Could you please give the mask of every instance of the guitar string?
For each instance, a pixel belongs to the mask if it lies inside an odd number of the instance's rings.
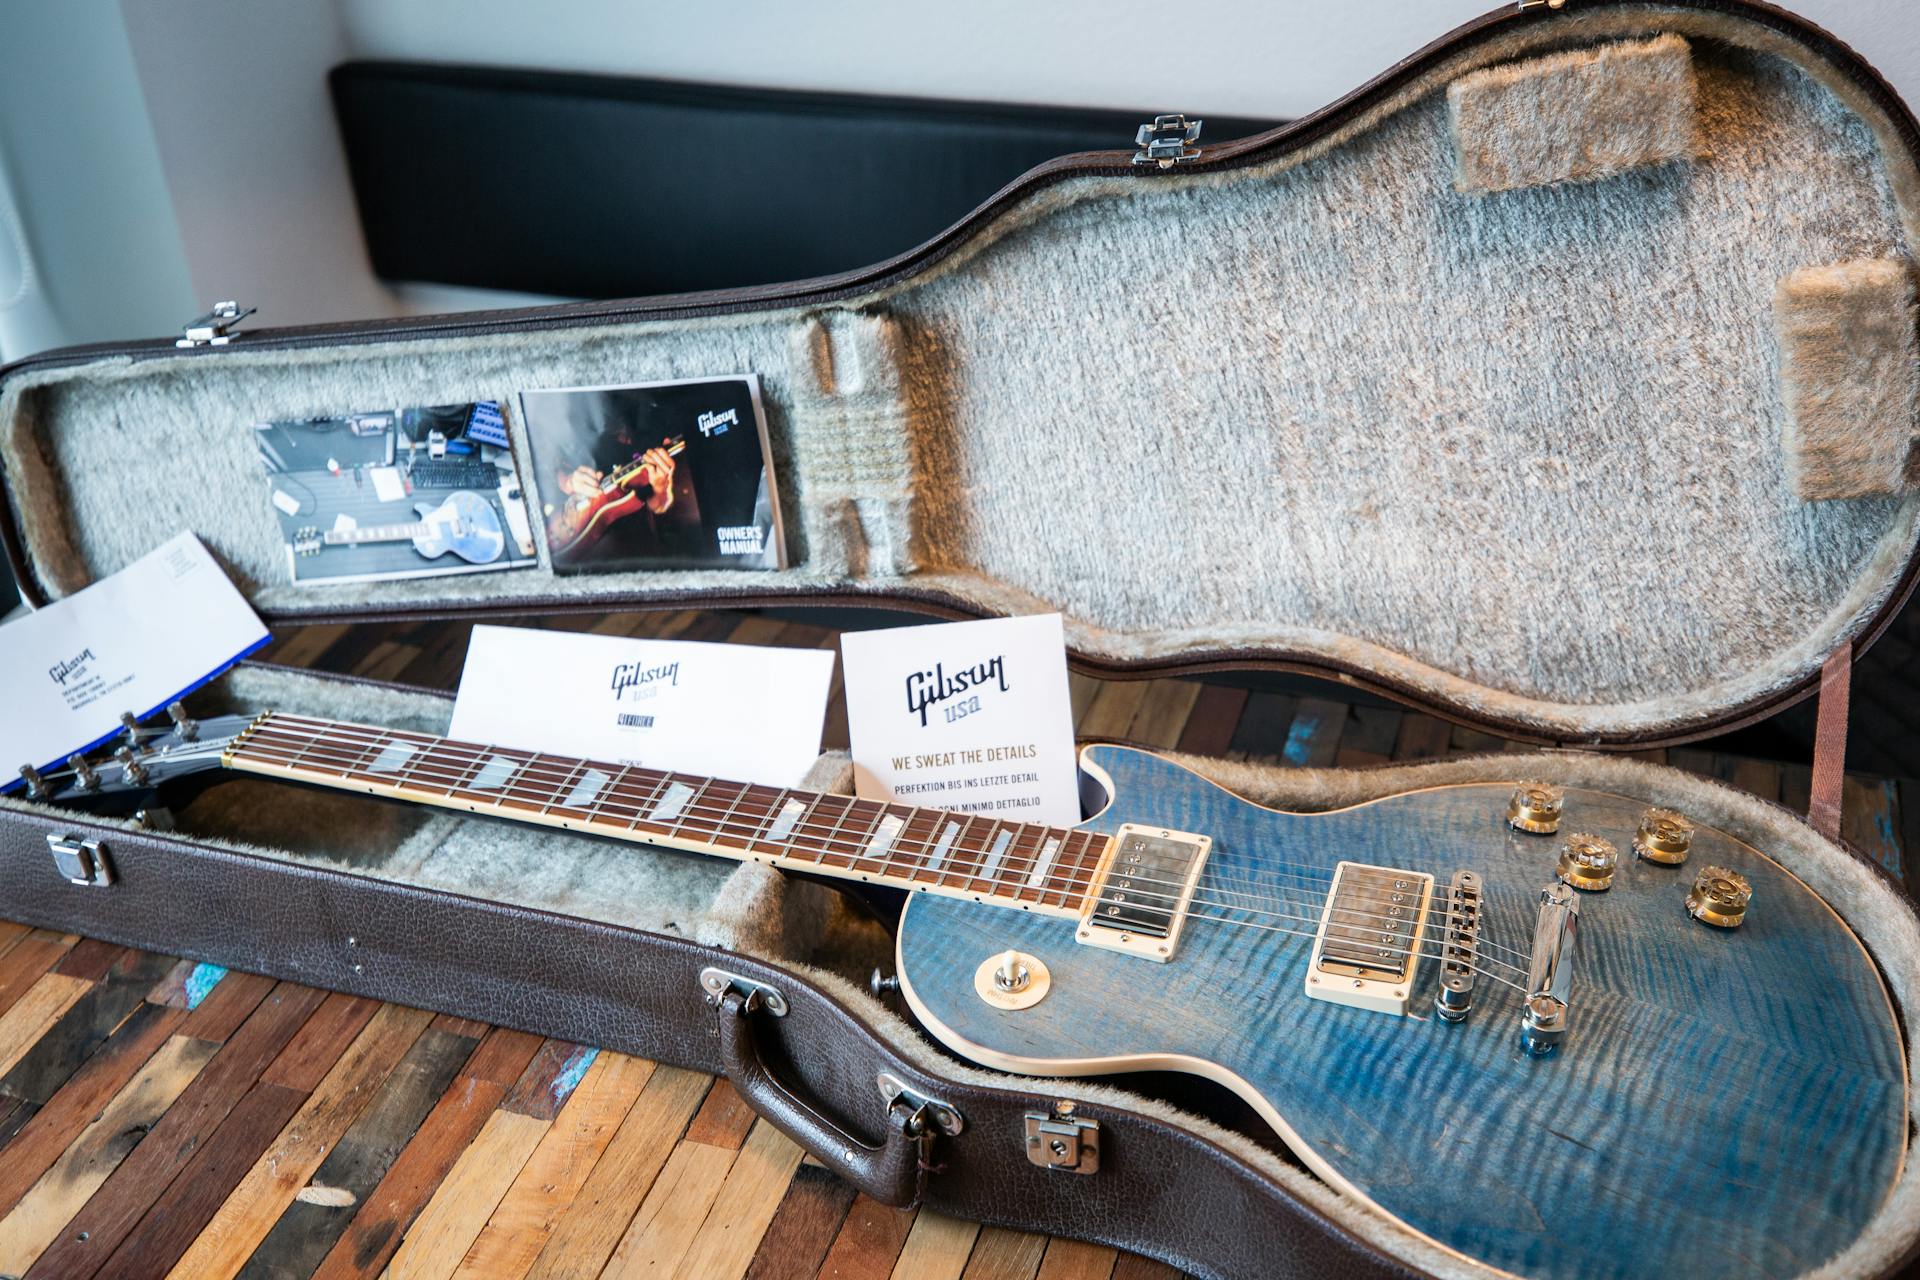
[[[1196,895],[1189,905],[1195,907],[1215,907],[1224,910],[1317,924],[1317,917],[1296,915],[1292,913],[1267,911],[1259,908],[1249,907],[1238,903],[1199,898],[1196,885]],[[311,737],[306,739],[294,739],[290,745],[296,748],[291,759],[285,759],[280,762],[296,768],[306,764],[305,756],[313,751],[316,746],[323,748],[328,746],[330,738]],[[386,731],[375,730],[361,732],[361,749],[356,755],[356,761],[374,746],[390,746],[396,741],[406,741]],[[1429,940],[1423,938],[1421,955],[1445,959],[1449,958],[1448,954],[1455,946],[1444,937],[1436,937]],[[750,819],[744,825],[727,822],[715,822],[716,834],[726,832],[752,831],[757,832],[766,823],[765,819],[757,822]],[[267,721],[261,725],[262,734],[254,739],[250,739],[250,743],[257,743],[264,750],[284,755],[286,750],[285,745],[277,750],[274,743],[260,740],[267,736],[264,732],[273,721]],[[863,855],[861,852],[836,851],[838,856],[847,857],[850,863],[860,861],[871,861],[886,862],[891,860]],[[1516,972],[1524,972],[1526,967],[1501,959],[1496,956],[1475,956],[1491,964],[1499,964]],[[1287,898],[1262,898],[1257,895],[1240,893],[1239,896],[1252,897],[1256,900],[1290,906],[1310,905],[1295,902]],[[1347,914],[1367,916],[1383,920],[1395,920],[1396,918],[1385,914],[1361,912],[1348,908],[1342,908]],[[334,732],[334,736],[351,739],[351,735],[337,733],[338,729],[342,727],[343,722],[326,722],[329,729]],[[516,776],[524,776],[528,771],[527,766],[535,764],[535,759],[531,758],[520,763]],[[563,780],[571,777],[573,772],[579,768],[583,762],[576,759],[573,765],[564,771]],[[1179,894],[1156,894],[1150,893],[1141,896],[1162,898],[1171,901],[1177,900]],[[760,840],[759,836],[734,834],[733,838],[738,838],[749,844]],[[366,772],[357,762],[354,766],[343,766],[345,773]],[[1087,884],[1076,879],[1071,882],[1074,891],[1081,891],[1087,888]],[[1438,952],[1429,952],[1423,949],[1428,941],[1442,949]],[[436,739],[433,745],[448,746],[454,745],[450,739]],[[838,825],[836,821],[836,830],[826,838],[828,843],[839,837]],[[978,864],[967,863],[962,865],[972,865],[984,869],[987,863],[984,855]],[[1408,954],[1405,948],[1379,948],[1385,950],[1391,950],[1398,954]],[[743,787],[740,796],[736,796],[733,805],[737,806],[739,799],[744,796],[746,784],[737,784]],[[455,775],[440,768],[439,772],[442,778],[451,778]],[[396,771],[394,782],[399,783],[407,781]],[[466,788],[448,783],[449,792]],[[966,879],[988,879],[992,884],[990,877],[980,876],[967,876]],[[556,807],[557,802],[549,801],[544,804],[546,808]],[[1194,916],[1190,914],[1190,918],[1209,919],[1221,919],[1216,917]],[[1245,921],[1225,921],[1238,925],[1250,925]],[[629,830],[641,835],[636,825],[630,825]],[[1065,873],[1057,872],[1048,879],[1054,879]],[[501,788],[502,792],[519,790],[515,788]],[[826,793],[818,793],[828,798],[845,798],[831,796]],[[326,753],[339,758],[339,753],[330,751]],[[427,786],[442,785],[434,782],[426,782]],[[942,811],[930,810],[921,811],[937,814]],[[1477,945],[1488,945],[1487,940],[1483,940]],[[537,803],[530,796],[527,803]],[[843,811],[841,817],[843,821],[847,811]],[[635,810],[636,821],[639,815],[639,810]],[[1222,891],[1231,893],[1236,891],[1227,889]],[[273,736],[286,738],[285,734]],[[965,817],[969,815],[953,815],[957,817]],[[1160,883],[1177,883],[1170,881],[1163,881]],[[1489,973],[1490,978],[1499,976]],[[276,714],[275,720],[280,719],[280,715]],[[1312,933],[1300,936],[1314,936]],[[541,753],[533,753],[536,758]],[[1178,882],[1184,887],[1185,882]],[[1521,953],[1509,952],[1516,955]],[[910,875],[904,878],[911,879]],[[1069,831],[1078,829],[1065,829]],[[728,806],[729,810],[734,806]]]
[[[732,833],[734,838],[742,839],[748,845],[759,841],[760,837],[755,834],[738,834],[742,832],[756,833],[765,826],[771,817],[770,813],[760,820],[746,819],[744,824],[721,821],[715,821],[716,834]],[[1228,910],[1261,914],[1278,915],[1284,918],[1306,920],[1313,918],[1285,913],[1264,912],[1240,903],[1220,901],[1198,897],[1198,886],[1205,883],[1205,874],[1196,884],[1196,898],[1191,905],[1204,906],[1213,906]],[[390,734],[378,730],[360,734],[360,750],[356,755],[356,764],[345,769],[350,773],[359,770],[359,761],[373,745],[391,745],[396,739]],[[294,740],[298,747],[294,754],[294,760],[285,762],[295,766],[305,762],[305,754],[312,752],[317,746],[325,748],[331,744],[331,738],[309,737]],[[1233,893],[1243,897],[1249,897],[1255,900],[1289,906],[1306,906],[1311,909],[1312,903],[1299,903],[1288,897],[1266,898],[1259,895],[1222,887],[1219,891]],[[1399,917],[1385,913],[1359,911],[1350,906],[1343,909],[1350,915],[1360,915],[1391,922],[1405,922]],[[1185,881],[1158,880],[1157,883],[1178,885],[1180,892],[1169,894],[1145,893],[1141,897],[1158,897],[1170,901],[1176,901],[1185,891]],[[878,858],[842,850],[837,852],[839,856],[850,858],[850,863],[860,861],[878,861],[884,864],[891,862],[891,858]],[[547,772],[549,777],[556,776],[558,765],[552,770],[536,770],[527,768],[536,763],[534,758],[520,763],[516,776],[524,776],[534,771]],[[572,778],[574,772],[578,770],[583,762],[575,760],[574,764],[561,775],[562,783]],[[1489,962],[1501,963],[1517,971],[1523,971],[1525,966],[1501,960],[1497,957],[1488,956]],[[726,811],[730,814],[744,796],[746,784],[739,784],[743,788],[740,794],[735,797],[731,805],[726,806]],[[347,739],[351,742],[352,735],[337,733],[339,722],[328,722],[335,731],[334,736]],[[1089,886],[1075,878],[1071,881],[1074,891],[1082,891]],[[436,769],[442,779],[450,779],[456,775],[442,768]],[[835,823],[836,831],[828,836],[826,842],[830,844],[839,835],[837,822]],[[445,784],[450,791],[466,789],[449,782]],[[402,776],[402,771],[396,771],[395,776],[396,781],[405,782],[407,777]],[[254,739],[261,742],[262,748],[273,749],[274,743]],[[638,832],[637,823],[639,811],[635,810],[636,825],[630,825],[629,830]],[[441,739],[436,741],[436,745],[452,745],[451,740]],[[979,864],[961,864],[964,865],[976,865],[984,869],[986,862],[984,855]],[[1514,955],[1522,954],[1509,948],[1500,948]],[[338,751],[329,751],[336,759],[340,758]],[[992,882],[991,878],[983,876],[976,877],[970,876],[966,878],[988,879]],[[504,791],[519,791],[515,788],[500,788]],[[941,811],[923,810],[922,812],[937,814]],[[1062,873],[1056,873],[1048,879],[1057,879]],[[260,727],[264,730],[273,722],[268,722]],[[905,877],[911,882],[911,868]],[[1486,939],[1486,945],[1499,946]],[[433,782],[424,782],[427,786],[438,785]],[[840,818],[843,820],[847,813],[844,809]],[[546,807],[554,807],[554,802],[549,802]],[[378,734],[377,738],[369,736],[369,733]],[[1031,861],[1021,857],[1018,861]],[[530,796],[527,802],[534,803]],[[1138,877],[1144,881],[1149,877]],[[464,763],[471,764],[473,760],[469,760]],[[1324,902],[1325,895],[1319,895]],[[655,788],[656,794],[659,789],[657,784]],[[882,870],[881,874],[886,875],[886,871]],[[595,806],[603,809],[607,806]],[[282,737],[287,735],[274,735]]]
[[[724,822],[715,822],[716,834],[731,834],[733,838],[741,839],[747,844],[758,842],[761,838],[756,834],[766,823],[766,818],[759,821],[748,819],[743,824]],[[345,766],[347,772],[351,773],[355,771],[370,772],[360,768],[360,758],[365,756],[368,750],[375,745],[391,745],[396,738],[384,731],[368,731],[379,736],[371,737],[364,732],[361,736],[361,750],[356,754],[354,766]],[[575,760],[571,767],[567,768],[563,771],[557,765],[550,769],[531,769],[527,767],[536,764],[535,758],[520,762],[515,777],[522,777],[532,772],[546,772],[549,778],[557,776],[564,782],[571,779],[575,771],[579,770],[580,766],[583,762]],[[326,738],[313,737],[305,739],[296,739],[297,748],[294,760],[286,763],[297,765],[305,762],[305,755],[312,752],[317,746],[326,748],[330,740]],[[839,856],[849,858],[849,869],[858,869],[852,867],[852,863],[860,861],[875,861],[885,863],[890,862],[891,858],[877,858],[866,854],[862,851],[858,852],[843,849],[827,851]],[[1202,899],[1197,899],[1193,905],[1208,906],[1215,906],[1230,910],[1245,911],[1254,911],[1258,914],[1257,909],[1247,907],[1240,903],[1224,902]],[[1257,894],[1250,894],[1242,892],[1240,896],[1253,898],[1258,901],[1276,902],[1282,905],[1293,906],[1305,906],[1312,907],[1312,903],[1299,903],[1290,898],[1263,898]],[[526,793],[517,788],[510,787],[498,789],[502,791],[514,791],[516,795],[525,797],[528,803],[539,803],[532,794]],[[1074,892],[1083,892],[1089,885],[1075,877],[1070,883]],[[1368,913],[1353,911],[1349,908],[1351,914],[1372,914],[1374,918],[1391,921],[1397,917],[1382,913]],[[1524,966],[1504,961],[1499,961],[1497,957],[1488,957],[1489,960],[1505,964],[1516,971],[1523,970]],[[1165,898],[1169,900],[1176,900],[1180,894],[1145,894],[1140,896]],[[826,837],[826,843],[831,844],[840,834],[838,830],[839,823],[835,822],[835,831]],[[984,870],[986,863],[986,856],[984,855],[979,863],[963,863],[958,865],[967,866],[976,866]],[[442,779],[450,779],[456,775],[442,768],[436,770]],[[640,815],[639,810],[634,810],[636,824],[630,824],[629,830],[638,832],[637,821]],[[403,782],[407,780],[401,771],[396,770],[394,777],[397,782]],[[729,813],[737,806],[740,796],[735,796],[733,805],[723,806]],[[1164,884],[1178,884],[1184,893],[1184,881],[1164,881],[1157,881]],[[437,745],[453,745],[451,740],[440,739],[435,741]],[[556,807],[559,803],[550,799],[544,804],[546,808]],[[462,787],[447,783],[449,791],[467,789]],[[991,877],[981,876],[968,876],[967,879],[987,879],[993,884]],[[1068,872],[1055,872],[1049,879],[1057,879]],[[1518,957],[1522,954],[1509,948],[1500,948]],[[1017,862],[1029,862],[1033,860],[1022,857],[1014,859]],[[337,729],[341,722],[326,722],[332,727]],[[274,744],[267,742],[261,742],[263,748],[271,748]],[[923,813],[938,814],[942,811],[922,810]],[[1487,940],[1482,940],[1485,945],[1499,946]],[[1303,919],[1309,918],[1290,915],[1286,918]],[[341,758],[337,752],[328,752],[337,759]],[[846,817],[848,811],[842,810],[841,821]],[[335,735],[344,738],[350,738],[352,735],[339,734]],[[836,797],[828,795],[824,798],[844,799],[844,797]],[[424,785],[441,785],[434,782],[428,781]],[[266,729],[271,722],[261,725],[262,730]],[[1312,895],[1320,897],[1323,903],[1326,895]],[[537,794],[551,796],[549,792],[542,792]],[[744,788],[745,784],[735,784],[743,787],[742,796],[744,796]],[[660,789],[657,784],[655,790],[656,795]],[[1230,889],[1222,889],[1226,892],[1236,892]],[[910,869],[909,874],[903,878],[911,879]],[[708,812],[715,812],[713,808],[709,807]],[[953,815],[957,817],[965,817],[968,815]],[[469,760],[464,763],[471,764],[473,760]],[[418,772],[411,775],[418,777]],[[1203,874],[1202,883],[1206,879]],[[883,870],[881,874],[888,874]],[[1076,829],[1067,829],[1069,832]],[[596,806],[602,808],[607,806]]]
[[[1192,913],[1189,918],[1241,928],[1250,928],[1265,932],[1271,932],[1291,937],[1313,938],[1318,936],[1318,930],[1304,930],[1272,925],[1262,925],[1254,922],[1234,919],[1229,916],[1214,916]],[[1454,958],[1449,955],[1450,946],[1438,939],[1433,939],[1430,943],[1441,948],[1437,951],[1427,951],[1428,941],[1424,940],[1417,952],[1412,948],[1388,946],[1372,946],[1375,951],[1402,956],[1417,954],[1424,959],[1433,959],[1444,962]],[[1221,903],[1195,903],[1200,906],[1217,906],[1229,911],[1240,911],[1250,914],[1259,914],[1306,923],[1314,923],[1312,918],[1278,913],[1258,911]],[[1493,981],[1500,982],[1524,993],[1525,988],[1500,975],[1475,967],[1475,972]],[[275,751],[273,742],[262,743],[259,738],[251,739],[248,745],[261,745],[266,751]],[[317,738],[308,740],[302,744],[303,748],[310,748],[316,743],[324,744],[326,740]],[[286,760],[290,767],[299,768],[306,763],[302,757],[298,762],[291,759]],[[380,740],[368,739],[369,746],[383,744],[391,740],[383,736]],[[365,771],[356,767],[345,770],[348,773]],[[454,774],[441,771],[442,777],[454,777]],[[364,756],[367,751],[364,747],[355,757]],[[452,791],[464,789],[459,787],[451,787]],[[283,749],[274,754],[286,754]],[[754,829],[758,829],[759,824],[754,824]],[[532,759],[524,763],[532,764]],[[723,827],[727,824],[717,824]]]
[[[1328,895],[1316,893],[1286,886],[1272,886],[1280,891],[1280,896],[1268,896],[1255,892],[1234,888],[1232,883],[1223,883],[1225,868],[1209,862],[1195,888],[1209,883],[1207,878],[1209,871],[1216,877],[1215,882],[1211,886],[1222,892],[1263,902],[1276,903],[1289,906],[1305,906],[1311,908],[1316,905],[1313,901],[1301,902],[1291,895],[1297,895],[1301,898],[1317,899],[1323,904]],[[742,822],[720,821],[715,823],[716,833],[743,840],[747,844],[762,842],[760,837],[754,834],[768,825],[771,814],[758,820],[742,815]],[[1148,876],[1136,875],[1127,878],[1140,883],[1172,886],[1176,892],[1163,894],[1147,893],[1140,896],[1164,898],[1174,900],[1185,894],[1187,881]],[[827,851],[843,857],[848,857],[855,861],[876,861],[884,864],[892,862],[892,858],[868,856],[863,851],[857,852],[842,849]],[[700,806],[690,805],[682,812],[692,812],[704,809],[705,813],[725,812],[730,818],[737,803],[737,798],[734,806]],[[429,786],[446,784],[449,790],[471,790],[447,782],[454,774],[441,767],[438,780],[424,782]],[[1356,892],[1350,889],[1342,898],[1357,896],[1365,900],[1377,903],[1386,900],[1378,895],[1362,890]],[[917,843],[923,852],[930,848],[925,840],[901,840],[897,838],[891,848],[904,847],[909,849]],[[1393,912],[1359,912],[1355,910],[1354,914],[1370,915],[1374,918],[1391,921],[1399,917]],[[1201,905],[1214,905],[1238,910],[1247,908],[1238,903],[1202,901]],[[1089,887],[1089,882],[1083,882],[1076,877],[1071,880],[1071,886],[1077,892]],[[962,862],[956,866],[975,866],[985,869],[985,855],[979,862]],[[502,791],[512,791],[519,795],[526,795],[529,803],[533,802],[532,796],[517,788],[501,788]],[[1017,864],[1037,861],[1017,854],[1011,861]],[[616,805],[599,805],[595,808],[611,811],[627,807]],[[1054,872],[1048,879],[1058,879],[1071,873],[1065,870]],[[1084,829],[1076,828],[1063,829],[1045,828],[1049,830],[1062,830],[1065,835]],[[1331,883],[1331,879],[1323,874],[1314,883]],[[523,766],[519,771],[519,777],[535,771]],[[302,744],[302,751],[311,750],[313,739]],[[826,843],[831,844],[838,835],[837,831],[827,837]],[[924,810],[920,812],[938,815],[944,811],[932,810]],[[913,868],[908,867],[904,878],[911,879]],[[641,810],[635,809],[631,811],[636,819],[641,816]],[[419,771],[410,771],[407,776],[420,777]],[[572,770],[567,770],[564,779],[571,777]],[[971,816],[956,814],[957,819]],[[1521,953],[1509,950],[1509,954],[1520,955]],[[396,773],[396,778],[404,781],[400,774]],[[980,876],[971,878],[989,879],[989,877]],[[1294,876],[1298,879],[1309,879],[1302,876]],[[364,749],[358,754],[365,755]],[[1244,880],[1237,883],[1249,883]]]
[[[1261,871],[1270,871],[1277,876],[1283,876],[1304,881],[1316,886],[1331,884],[1331,875],[1326,868],[1262,855],[1260,865]],[[529,753],[529,758],[523,761],[517,761],[515,780],[535,774],[544,774],[550,779],[556,776],[565,777],[571,776],[571,770],[560,765],[550,766],[539,766],[538,761],[539,753]],[[434,746],[456,748],[451,754],[458,756],[464,754],[467,758],[462,762],[471,764],[478,751],[499,750],[479,744],[471,744],[477,751],[466,751],[461,745],[450,739],[429,739]],[[302,720],[319,725],[344,726],[347,722],[328,722],[293,716],[289,713],[274,713],[274,721],[288,718]],[[628,767],[606,762],[582,761],[577,758],[556,757],[556,760],[572,760],[573,767],[577,768],[581,764],[602,763],[615,770],[623,770]],[[690,803],[684,811],[692,814],[713,813],[713,806],[696,803]],[[1012,851],[1012,860],[1017,864],[1024,864],[1030,867],[1037,859],[1037,854],[1031,857]],[[1001,821],[980,815],[953,813],[952,817],[964,820],[984,820],[991,823]],[[898,807],[913,809],[917,814],[939,814],[945,811],[903,805]],[[710,779],[705,781],[719,782],[733,786],[763,785],[740,783],[732,780]],[[1043,827],[1047,830],[1059,830],[1063,833],[1084,830],[1084,828],[1059,828]],[[915,844],[914,840],[900,841],[896,838],[895,847],[909,847]],[[931,848],[925,839],[918,841],[921,852],[926,852]],[[1039,827],[1043,824],[1015,823],[1020,828]],[[834,796],[830,793],[812,793],[836,799],[849,799],[848,797]],[[1299,868],[1307,874],[1290,873],[1283,868]],[[882,811],[896,806],[890,804],[882,805]],[[384,730],[369,730],[374,733],[389,734]],[[789,791],[793,789],[776,789],[768,786],[768,790]],[[653,770],[667,775],[673,771]],[[547,801],[550,805],[558,806],[558,801]],[[529,802],[539,802],[529,795]],[[1163,881],[1169,884],[1185,882]],[[615,784],[617,789],[626,784]],[[505,788],[502,790],[517,790],[517,788]],[[1049,878],[1059,878],[1057,873]],[[1522,954],[1509,949],[1512,954]],[[838,856],[853,856],[842,853]],[[876,804],[881,802],[867,801]]]

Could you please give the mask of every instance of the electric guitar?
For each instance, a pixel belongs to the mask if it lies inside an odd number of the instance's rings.
[[[573,493],[548,520],[548,538],[551,551],[556,558],[571,558],[595,546],[611,525],[642,509],[654,493],[652,486],[645,478],[645,462],[637,457],[608,473],[591,493]],[[684,437],[673,437],[662,444],[669,457],[679,457],[686,448]]]
[[[1907,1088],[1901,1032],[1881,977],[1859,941],[1826,901],[1763,852],[1685,816],[1619,795],[1535,783],[1441,786],[1315,815],[1266,810],[1150,752],[1093,745],[1080,758],[1101,808],[1076,828],[1049,827],[515,750],[282,713],[191,722],[176,703],[174,728],[138,730],[117,761],[26,777],[36,798],[95,803],[215,767],[909,890],[896,945],[901,992],[926,1028],[964,1058],[1040,1077],[1161,1069],[1206,1075],[1240,1095],[1321,1179],[1452,1252],[1511,1274],[1539,1277],[1686,1276],[1691,1280],[1799,1275],[1853,1243],[1886,1199],[1906,1157]]]
[[[296,555],[316,555],[327,546],[352,546],[410,540],[418,554],[429,560],[451,553],[472,564],[486,564],[498,559],[505,550],[505,538],[500,519],[490,502],[471,491],[455,491],[438,505],[426,501],[414,505],[420,519],[416,522],[325,531],[310,527],[298,531],[291,546]]]

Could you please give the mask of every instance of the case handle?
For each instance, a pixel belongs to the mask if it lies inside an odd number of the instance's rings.
[[[721,1063],[730,1082],[757,1114],[811,1153],[830,1169],[880,1203],[905,1208],[919,1203],[926,1174],[935,1170],[930,1160],[937,1127],[929,1102],[903,1094],[888,1102],[888,1133],[882,1145],[874,1148],[851,1134],[774,1076],[760,1055],[753,1014],[763,1001],[760,992],[730,987],[711,1002],[717,1007]]]

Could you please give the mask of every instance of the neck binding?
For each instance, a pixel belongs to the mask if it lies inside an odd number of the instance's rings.
[[[235,739],[221,759],[228,768],[738,860],[979,900],[1052,915],[1076,916],[1111,841],[1106,835],[812,792],[736,782],[578,758],[518,750],[267,711]]]

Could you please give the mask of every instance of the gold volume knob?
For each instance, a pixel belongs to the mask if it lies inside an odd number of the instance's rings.
[[[1653,807],[1644,812],[1633,843],[1634,850],[1640,858],[1660,864],[1673,866],[1682,864],[1688,859],[1695,824],[1671,808]]]
[[[1686,910],[1696,919],[1719,928],[1735,928],[1742,923],[1752,896],[1751,886],[1744,876],[1727,868],[1709,865],[1699,874],[1686,898]]]
[[[1588,892],[1603,892],[1609,888],[1618,862],[1617,850],[1611,842],[1597,835],[1578,833],[1569,836],[1563,843],[1558,863],[1558,876],[1573,888]]]
[[[1535,834],[1552,834],[1558,830],[1564,803],[1564,794],[1562,788],[1544,782],[1528,780],[1517,784],[1508,805],[1506,820],[1513,829]]]

